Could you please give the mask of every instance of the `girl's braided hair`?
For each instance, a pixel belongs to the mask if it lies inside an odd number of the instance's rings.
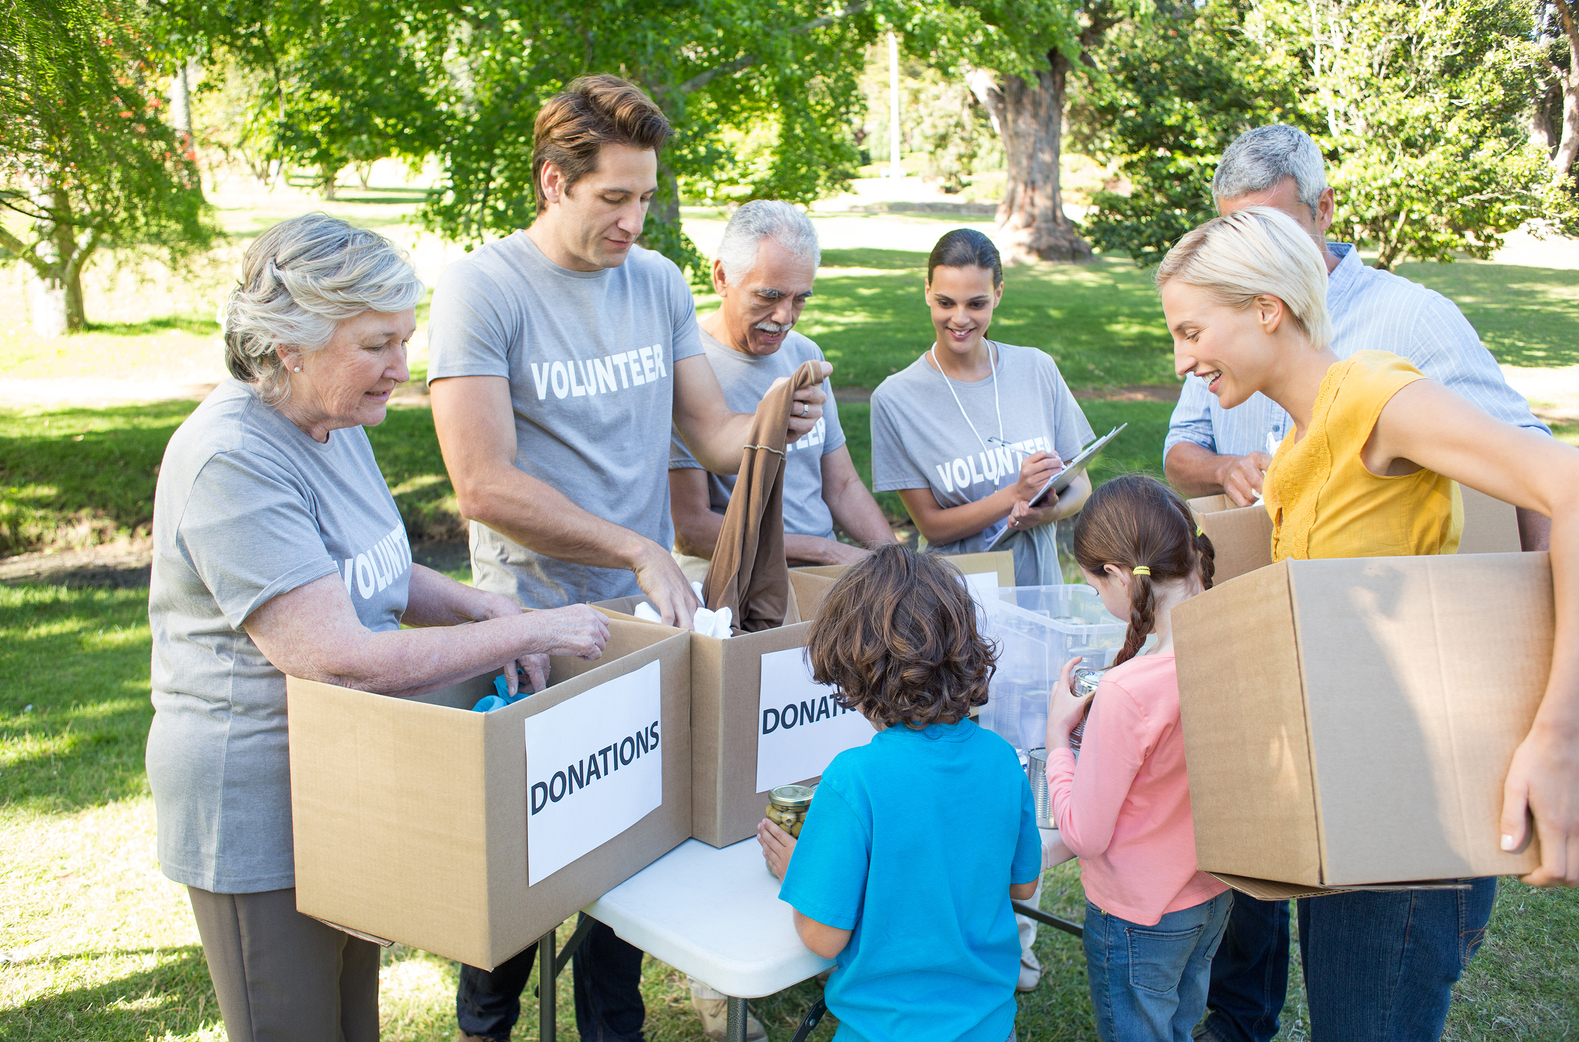
[[[1125,643],[1114,664],[1125,662],[1136,655],[1155,626],[1155,583],[1199,576],[1204,589],[1212,586],[1216,555],[1210,539],[1200,530],[1188,506],[1178,494],[1158,480],[1142,475],[1127,475],[1107,481],[1095,489],[1077,517],[1073,534],[1073,554],[1083,570],[1100,576],[1111,563],[1130,575],[1130,618]],[[1136,567],[1149,569],[1149,573],[1133,574]]]

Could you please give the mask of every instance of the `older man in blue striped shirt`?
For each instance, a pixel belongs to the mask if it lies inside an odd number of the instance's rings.
[[[1323,248],[1329,274],[1327,302],[1334,329],[1333,351],[1342,359],[1362,350],[1384,350],[1407,358],[1429,377],[1460,394],[1497,419],[1549,433],[1548,428],[1533,416],[1525,399],[1511,388],[1467,319],[1451,301],[1436,292],[1394,274],[1363,265],[1353,245],[1324,240],[1334,216],[1334,191],[1326,185],[1323,159],[1317,145],[1303,132],[1288,125],[1271,125],[1245,132],[1225,151],[1214,178],[1213,193],[1220,213],[1226,214],[1250,205],[1272,206],[1292,216]],[[1260,393],[1227,411],[1198,379],[1186,378],[1164,446],[1167,478],[1188,496],[1224,494],[1243,507],[1259,494],[1272,447],[1282,440],[1292,421],[1284,410]],[[1525,550],[1544,549],[1550,521],[1535,512],[1519,509],[1519,526]]]

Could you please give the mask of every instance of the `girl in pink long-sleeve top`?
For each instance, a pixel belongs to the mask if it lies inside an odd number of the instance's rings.
[[[1131,475],[1106,482],[1092,494],[1075,525],[1073,555],[1111,613],[1130,620],[1125,645],[1091,700],[1078,762],[1068,738],[1089,705],[1070,694],[1070,675],[1079,658],[1066,665],[1050,701],[1047,734],[1049,796],[1061,838],[1080,858],[1082,884],[1088,901],[1084,930],[1090,992],[1103,1042],[1186,1041],[1205,1008],[1210,964],[1226,925],[1232,898],[1225,885],[1197,869],[1172,642],[1171,608],[1211,585],[1213,549],[1179,497],[1156,479]],[[1140,651],[1151,634],[1158,638],[1149,652]]]

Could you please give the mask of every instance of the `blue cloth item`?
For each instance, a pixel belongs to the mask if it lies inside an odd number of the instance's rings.
[[[1285,1003],[1288,979],[1289,901],[1263,901],[1241,893],[1235,896],[1224,937],[1212,962],[1205,1038],[1210,1042],[1269,1042],[1279,1031],[1279,1017]]]
[[[605,924],[595,924],[573,957],[572,968],[577,1027],[580,1037],[591,1042],[641,1042],[645,1012],[639,989],[642,951],[617,937]],[[520,999],[533,970],[537,947],[535,943],[491,971],[462,964],[456,999],[458,1027],[467,1034],[492,1039],[508,1040],[521,1012]]]
[[[840,753],[825,771],[790,862],[779,897],[804,915],[825,925],[853,931],[824,993],[828,1008],[839,1020],[838,1042],[903,1040],[907,1042],[1001,1042],[1013,1031],[1020,948],[1008,891],[1010,884],[1036,881],[1040,874],[1042,852],[1026,773],[1008,742],[968,720],[916,730],[900,724],[877,733],[868,745]]]
[[[1427,1042],[1441,1038],[1454,984],[1483,940],[1496,894],[1495,877],[1471,879],[1466,890],[1408,890],[1388,893],[1351,892],[1298,900],[1298,913],[1302,963],[1310,1013],[1312,1042]]]
[[[1165,914],[1156,925],[1140,925],[1109,914],[1088,901],[1083,931],[1089,986],[1099,1037],[1105,1042],[1187,1042],[1205,1007],[1211,961],[1225,929],[1235,894],[1227,891],[1199,905]]]
[[[1496,419],[1544,432],[1549,429],[1533,416],[1525,399],[1510,387],[1473,327],[1449,299],[1408,279],[1364,265],[1351,244],[1329,242],[1328,249],[1342,260],[1329,276],[1327,302],[1335,333],[1332,348],[1341,360],[1363,350],[1383,350],[1405,357],[1425,374],[1470,401]],[[1164,443],[1165,453],[1184,440],[1220,454],[1241,455],[1266,450],[1268,433],[1280,442],[1292,424],[1286,411],[1258,392],[1234,409],[1224,410],[1201,379],[1186,378]]]

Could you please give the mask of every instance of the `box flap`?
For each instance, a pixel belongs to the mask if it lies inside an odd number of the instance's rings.
[[[964,575],[991,572],[997,573],[997,587],[1015,587],[1014,559],[1012,551],[1002,550],[989,552],[948,555],[940,555],[941,559],[952,565]]]
[[[1258,503],[1248,507],[1236,507],[1225,494],[1187,500],[1197,523],[1212,542],[1214,550],[1215,581],[1219,583],[1271,564],[1272,521],[1264,506]]]
[[[803,620],[810,620],[816,617],[820,609],[822,602],[835,583],[837,578],[803,570],[791,570],[790,575],[791,587],[799,618]],[[849,566],[839,566],[845,569]]]
[[[1520,856],[1499,848],[1502,783],[1514,749],[1528,731],[1550,667],[1552,619],[1549,567],[1544,553],[1287,561],[1305,683],[1322,841],[1324,885],[1367,885],[1427,878],[1525,873],[1540,862],[1535,846]]]
[[[1286,563],[1245,574],[1180,604],[1172,611],[1183,730],[1199,866],[1204,870],[1249,876],[1272,876],[1306,886],[1320,885],[1320,854],[1312,772]]]

